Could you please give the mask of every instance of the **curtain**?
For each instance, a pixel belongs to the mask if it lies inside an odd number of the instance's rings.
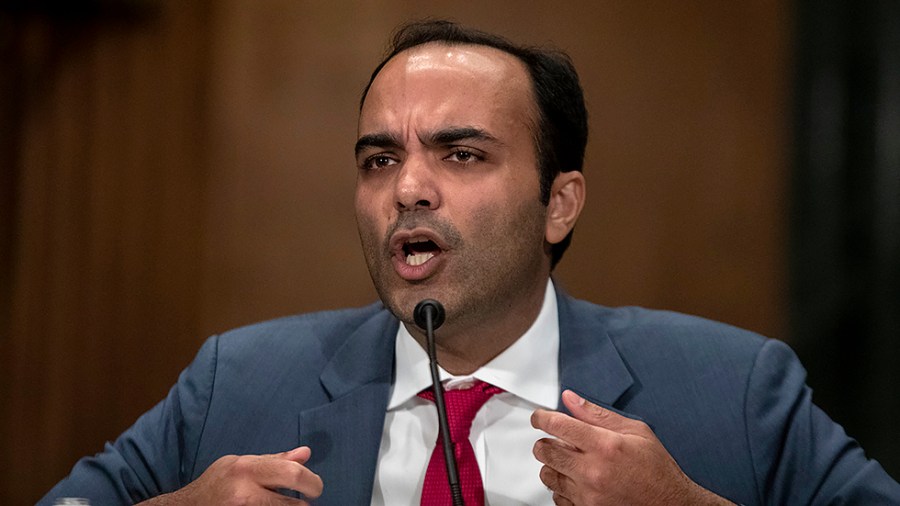
[[[870,457],[877,458],[894,477],[900,476],[900,330],[900,2],[869,0],[853,1],[829,0],[800,2],[796,8],[795,145],[792,187],[791,262],[792,303],[790,323],[795,345],[809,371],[815,401],[862,443]]]

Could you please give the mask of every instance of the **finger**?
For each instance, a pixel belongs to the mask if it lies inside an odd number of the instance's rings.
[[[560,506],[574,506],[573,502],[559,494],[554,493],[552,497],[555,505]]]
[[[562,395],[563,402],[574,418],[596,427],[600,427],[623,434],[643,434],[646,425],[639,421],[628,418],[608,409],[599,406],[587,400],[570,390],[565,390]]]
[[[288,451],[276,454],[277,457],[303,464],[308,461],[311,455],[311,449],[307,446],[301,446]]]
[[[548,466],[543,466],[539,474],[541,480],[553,493],[562,497],[572,497],[573,493],[576,489],[575,482],[569,477],[558,472]]]
[[[569,476],[575,475],[578,468],[578,460],[581,453],[577,450],[571,449],[571,446],[564,443],[557,439],[547,438],[542,438],[535,442],[533,449],[533,453],[536,459],[547,467],[558,473]]]
[[[300,478],[304,484],[313,487],[308,490],[297,488],[293,489],[302,493],[307,497],[312,499],[322,494],[323,484],[320,477],[304,466],[302,466],[301,472],[309,472],[311,477]],[[291,450],[278,454],[279,457],[302,465],[306,463],[311,456],[311,449],[307,446],[301,446]],[[310,479],[313,482],[307,483]]]
[[[288,506],[309,506],[308,502],[302,499],[295,498],[284,495],[275,491],[271,491],[261,503],[265,506],[287,505]]]
[[[308,498],[317,498],[322,493],[323,485],[321,478],[306,467],[299,463],[276,456],[267,456],[259,459],[254,470],[254,479],[259,485],[272,490],[283,488],[299,492]]]
[[[592,442],[603,435],[597,433],[608,429],[597,427],[560,412],[538,409],[532,414],[531,421],[533,427],[561,439],[576,449],[583,450],[593,446]]]

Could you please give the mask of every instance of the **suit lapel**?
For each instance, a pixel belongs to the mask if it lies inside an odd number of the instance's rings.
[[[570,389],[596,404],[615,409],[616,403],[634,383],[633,379],[618,351],[608,335],[602,314],[595,305],[576,300],[558,290],[557,295],[559,316],[560,342],[559,363],[561,390]],[[568,412],[564,407],[560,398],[559,407],[561,411]]]
[[[327,403],[302,411],[299,415],[299,442],[312,448],[312,456],[308,466],[323,478],[324,485],[323,495],[315,502],[321,505],[368,504],[371,500],[373,482],[392,378],[395,338],[398,324],[388,311],[381,311],[357,329],[338,350],[323,370],[320,380],[329,399]]]

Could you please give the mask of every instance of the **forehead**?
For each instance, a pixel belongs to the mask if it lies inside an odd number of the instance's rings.
[[[398,54],[388,61],[372,82],[360,113],[360,126],[361,132],[370,122],[380,120],[411,119],[419,115],[435,120],[457,122],[471,120],[465,116],[483,117],[494,115],[500,118],[525,120],[530,126],[536,109],[530,76],[524,63],[516,57],[498,49],[487,46],[466,44],[457,45],[435,42],[414,47]]]

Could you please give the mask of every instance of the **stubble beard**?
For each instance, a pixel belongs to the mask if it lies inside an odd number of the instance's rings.
[[[547,208],[537,200],[519,202],[516,212],[498,214],[495,207],[483,209],[475,213],[472,222],[480,224],[474,238],[466,241],[452,224],[423,213],[418,216],[402,217],[388,229],[383,238],[377,237],[374,224],[361,218],[359,222],[359,232],[371,278],[378,294],[387,309],[405,324],[414,325],[413,308],[423,298],[435,298],[445,306],[448,323],[460,330],[483,323],[485,319],[501,317],[507,312],[518,310],[517,304],[530,295],[532,290],[545,288],[543,284],[536,286],[550,272],[544,249],[544,227]],[[389,253],[388,240],[396,229],[424,226],[437,230],[452,247],[450,263],[439,274],[439,281],[428,279],[418,282],[410,282],[400,279],[394,271]]]

